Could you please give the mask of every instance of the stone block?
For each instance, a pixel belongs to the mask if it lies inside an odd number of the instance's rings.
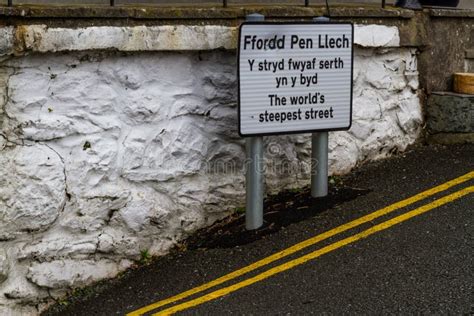
[[[6,251],[5,250],[0,248],[0,284],[5,281],[8,277],[9,271],[9,264]]]
[[[115,276],[118,272],[118,266],[115,262],[108,260],[102,260],[98,261],[88,260],[77,261],[71,260],[60,260],[56,261],[41,263],[33,263],[28,271],[27,278],[32,282],[41,287],[52,288],[77,287],[81,287],[104,278],[109,278]]]
[[[12,149],[6,149],[0,152],[0,240],[14,239],[18,234],[44,230],[54,223],[66,201],[64,166],[59,156],[51,149],[44,145],[37,144],[32,146],[18,146]]]
[[[10,26],[8,27],[0,27],[0,57],[6,55],[12,54],[13,53],[13,49],[14,35],[13,36],[14,28]]]
[[[434,92],[429,98],[426,111],[427,113],[427,124],[429,132],[434,134],[435,133],[445,132],[452,133],[463,133],[474,132],[474,96],[445,92]]]

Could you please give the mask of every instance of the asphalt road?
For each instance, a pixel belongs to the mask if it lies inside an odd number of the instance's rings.
[[[337,180],[328,198],[314,200],[302,198],[302,193],[294,193],[294,198],[309,202],[305,216],[294,216],[294,212],[281,212],[281,218],[266,213],[266,228],[270,233],[255,234],[254,241],[233,235],[234,243],[219,242],[219,236],[209,236],[213,243],[192,250],[176,252],[151,264],[129,272],[117,279],[86,290],[84,296],[72,297],[66,306],[56,306],[47,315],[122,315],[216,279],[284,249],[325,232],[347,226],[352,221],[398,202],[390,211],[308,246],[285,257],[211,288],[152,311],[156,312],[170,307],[192,305],[179,313],[194,315],[212,315],[235,314],[241,315],[320,314],[429,314],[465,314],[474,313],[474,180],[472,172],[469,179],[443,187],[436,192],[409,201],[399,202],[427,190],[474,171],[474,145],[420,146],[396,157],[363,166],[349,175]],[[314,253],[322,254],[286,269],[290,265],[304,258],[312,257]],[[272,200],[265,204],[271,209]],[[209,292],[216,298],[210,299]],[[284,197],[291,200],[291,194]]]

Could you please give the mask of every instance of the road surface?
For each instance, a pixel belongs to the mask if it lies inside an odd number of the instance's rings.
[[[89,289],[84,297],[74,297],[67,303],[50,310],[46,315],[163,315],[173,313],[188,315],[262,315],[343,314],[468,314],[474,311],[474,145],[456,145],[452,146],[420,146],[396,157],[363,166],[349,175],[335,180],[328,198],[312,200],[305,196],[306,192],[294,192],[284,197],[291,211],[272,212],[265,214],[266,226],[261,234],[231,232],[229,236],[209,236],[210,242],[203,239],[191,250],[176,252],[149,265],[129,272],[120,278]],[[283,202],[267,202],[267,209],[278,209],[273,204]]]

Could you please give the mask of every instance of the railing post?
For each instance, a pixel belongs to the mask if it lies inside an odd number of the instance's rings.
[[[7,3],[8,7],[12,7],[13,5],[13,0],[8,0],[8,5]]]
[[[263,148],[263,136],[258,136],[256,137],[250,137],[246,138],[246,146],[248,165],[247,163],[246,184],[246,230],[253,230],[257,229],[263,225],[263,199],[264,191]],[[246,21],[264,21],[264,15],[254,13],[246,16]]]
[[[325,197],[328,193],[328,132],[320,132],[316,133],[312,133],[311,152],[311,197]],[[314,22],[328,22],[331,20],[326,17],[318,17],[313,19]]]
[[[115,0],[110,0],[110,6],[115,6]]]

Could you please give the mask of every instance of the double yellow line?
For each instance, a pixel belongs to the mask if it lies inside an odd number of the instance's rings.
[[[129,316],[135,316],[144,314],[169,304],[174,303],[234,279],[315,244],[343,232],[366,223],[397,210],[470,180],[474,178],[474,171],[398,202],[335,228],[299,243],[249,265],[209,282],[174,296],[149,305],[127,314]],[[153,315],[169,315],[201,304],[223,296],[292,268],[349,244],[424,213],[474,192],[474,186],[470,186],[456,192],[381,223],[363,231],[297,258],[276,266],[254,276],[229,286],[225,287],[163,310]]]

